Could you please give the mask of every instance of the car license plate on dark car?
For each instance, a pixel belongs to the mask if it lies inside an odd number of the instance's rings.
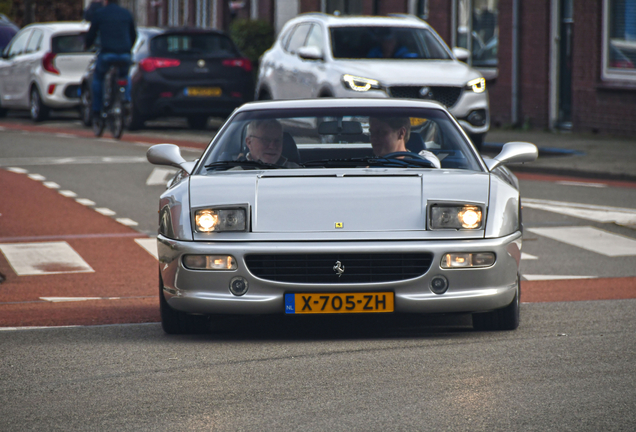
[[[285,295],[285,314],[319,314],[348,313],[373,313],[394,312],[394,292],[375,292],[373,293],[298,293]]]
[[[186,96],[207,97],[219,97],[222,93],[222,89],[218,87],[187,87],[184,92]]]

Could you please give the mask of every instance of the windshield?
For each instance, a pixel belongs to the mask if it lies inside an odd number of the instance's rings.
[[[199,166],[199,173],[243,169],[303,169],[366,168],[373,167],[429,169],[444,168],[480,171],[481,167],[471,147],[455,122],[443,111],[435,109],[379,108],[274,109],[242,112],[231,118],[228,123],[219,133],[205,153]]]
[[[182,34],[174,33],[156,36],[151,40],[150,47],[151,56],[167,56],[179,54],[184,55],[207,55],[217,57],[237,56],[235,47],[229,38],[223,35],[212,33],[184,33]]]
[[[424,28],[408,27],[332,27],[331,32],[333,58],[360,59],[412,59],[447,60],[451,58],[443,45],[430,30]]]

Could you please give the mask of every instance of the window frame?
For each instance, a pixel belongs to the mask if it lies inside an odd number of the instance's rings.
[[[602,27],[601,72],[601,80],[607,82],[618,82],[623,83],[636,84],[636,68],[632,69],[624,70],[617,68],[610,68],[609,63],[610,21],[610,2],[614,0],[603,0],[603,22]]]

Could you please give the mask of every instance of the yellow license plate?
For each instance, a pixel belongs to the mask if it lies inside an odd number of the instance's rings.
[[[189,87],[185,89],[185,94],[188,96],[193,96],[214,97],[219,97],[222,93],[222,89],[218,87]]]
[[[285,314],[322,314],[345,313],[373,313],[394,312],[394,292],[374,292],[372,293],[315,293],[285,294]]]

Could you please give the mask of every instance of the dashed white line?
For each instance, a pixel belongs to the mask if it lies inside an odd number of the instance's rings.
[[[96,203],[93,201],[89,199],[84,198],[80,198],[75,200],[77,201],[76,202],[86,206],[94,206]]]
[[[582,279],[593,279],[597,276],[589,276],[567,275],[540,275],[526,274],[522,274],[522,278],[528,281],[556,280]]]
[[[126,226],[137,226],[138,224],[137,222],[128,218],[117,218],[116,221]]]
[[[28,174],[28,177],[34,180],[39,181],[43,181],[47,179],[43,176],[39,174],[34,173],[32,174]]]
[[[60,193],[60,194],[66,197],[74,198],[78,195],[74,192],[69,190],[63,190],[58,192]]]
[[[48,188],[53,189],[59,189],[60,187],[60,185],[52,181],[47,181],[49,182],[43,182],[43,185]]]
[[[537,260],[538,258],[538,257],[533,255],[522,252],[521,257],[522,260]]]
[[[136,238],[135,241],[138,244],[143,248],[155,258],[158,259],[157,241],[156,238]]]
[[[557,181],[556,183],[561,185],[572,186],[590,187],[595,188],[606,188],[608,184],[600,183],[583,182],[569,181]]]
[[[95,208],[94,210],[103,215],[108,216],[112,216],[116,214],[116,212],[110,209],[106,208]]]
[[[6,169],[8,170],[8,171],[21,174],[25,174],[28,173],[28,170],[22,168],[16,167],[10,167]]]

